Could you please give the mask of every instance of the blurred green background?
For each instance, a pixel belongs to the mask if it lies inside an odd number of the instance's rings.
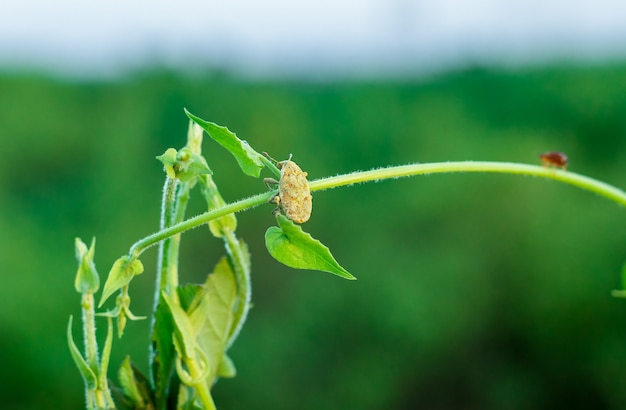
[[[314,194],[314,215],[304,228],[331,248],[337,260],[359,279],[352,283],[325,273],[289,270],[272,260],[265,251],[262,234],[273,223],[272,204],[240,214],[238,234],[248,243],[252,254],[254,307],[231,355],[239,371],[236,379],[219,381],[213,391],[219,409],[483,409],[626,408],[626,301],[610,298],[610,290],[620,286],[620,269],[626,258],[626,210],[596,195],[548,180],[506,175],[453,174],[427,176],[348,187]],[[0,253],[3,281],[0,291],[0,407],[8,409],[83,408],[83,385],[66,347],[65,332],[69,315],[79,316],[79,296],[74,290],[74,237],[97,238],[96,263],[103,281],[113,261],[136,240],[157,229],[163,173],[156,155],[185,143],[187,124],[183,106],[201,117],[229,127],[258,150],[283,160],[291,153],[311,179],[387,165],[469,159],[539,163],[538,154],[550,150],[565,151],[570,158],[569,169],[626,188],[626,65],[585,67],[555,66],[512,70],[471,68],[423,78],[351,82],[256,81],[239,79],[222,72],[184,74],[163,70],[136,73],[111,81],[66,81],[35,74],[4,73],[0,78]],[[242,175],[232,157],[207,138],[203,147],[223,196],[230,202],[265,190],[262,181]],[[183,236],[181,281],[200,282],[223,253],[220,243],[202,227]],[[125,337],[114,344],[111,378],[127,352],[142,370],[147,368],[148,322],[130,322]],[[149,250],[142,258],[147,270],[131,286],[135,314],[148,314],[151,306],[156,250]],[[203,202],[197,194],[189,212],[203,212]],[[75,319],[74,338],[82,337]]]

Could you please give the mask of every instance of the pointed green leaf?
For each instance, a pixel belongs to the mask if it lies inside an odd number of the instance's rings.
[[[175,334],[177,339],[180,352],[178,353],[183,357],[192,358],[195,356],[196,342],[196,333],[191,321],[187,314],[180,305],[175,302],[171,297],[163,293],[163,297],[169,308],[174,322],[175,330]]]
[[[244,173],[250,176],[259,177],[260,173],[264,166],[263,156],[254,150],[246,141],[239,139],[236,135],[225,127],[204,120],[196,116],[185,110],[186,115],[192,120],[203,128],[207,132],[210,137],[230,152],[235,158]]]
[[[176,409],[179,410],[207,410],[198,403],[196,395],[192,388],[181,387],[177,398]]]
[[[146,403],[142,394],[134,373],[130,360],[130,356],[127,355],[119,369],[118,374],[118,379],[124,394],[127,398],[131,400],[135,408],[141,409],[145,408]]]
[[[121,288],[129,284],[133,277],[142,273],[143,271],[143,264],[137,259],[130,261],[128,256],[124,256],[116,260],[111,269],[105,283],[103,293],[100,301],[98,307],[101,307],[104,302],[115,292]]]
[[[171,375],[174,368],[175,350],[174,352],[173,341],[174,325],[171,313],[161,294],[155,313],[155,319],[152,336],[153,345],[152,358],[152,376],[154,380],[156,408],[163,408],[164,404],[167,400],[167,393],[169,390]]]
[[[235,278],[227,259],[222,257],[216,266],[213,273],[209,275],[203,287],[203,291],[198,293],[189,311],[190,317],[194,327],[198,332],[198,342],[201,349],[206,355],[211,371],[207,381],[210,387],[218,373],[218,369],[225,355],[226,343],[233,323],[234,309],[237,293]]]
[[[76,291],[82,294],[85,293],[96,293],[99,287],[99,277],[94,264],[95,242],[95,236],[92,240],[89,250],[80,238],[75,238],[75,252],[79,265],[75,280],[75,287]]]
[[[163,163],[165,171],[169,178],[174,179],[176,178],[176,173],[174,167],[176,163],[177,154],[177,150],[173,148],[169,148],[161,155],[156,157],[159,161]]]
[[[180,305],[185,312],[189,312],[192,307],[192,305],[197,298],[198,293],[202,291],[203,286],[199,284],[188,284],[180,286],[176,289],[179,299]]]
[[[298,269],[305,269],[325,271],[347,279],[354,280],[356,278],[338,264],[326,246],[302,230],[301,226],[297,225],[282,214],[278,214],[277,217],[279,227],[271,227],[266,231],[265,238],[266,246],[271,256],[280,262],[287,266]]]
[[[143,410],[141,409],[151,410],[165,408],[165,406],[157,407],[153,401],[153,394],[150,383],[147,377],[132,364],[128,355],[122,363],[118,372],[118,377],[121,387],[113,387],[113,392],[115,401],[116,409],[121,410]]]
[[[189,122],[187,137],[187,142],[186,147],[190,149],[193,152],[200,155],[201,154],[203,135],[204,131],[200,126],[190,119]]]
[[[69,349],[73,359],[85,383],[89,389],[95,389],[97,385],[97,379],[96,375],[93,371],[89,366],[86,361],[81,354],[73,339],[71,331],[73,318],[70,315],[67,331],[67,336]]]
[[[217,370],[217,376],[224,378],[232,378],[236,376],[236,369],[232,360],[228,355],[224,354],[220,363]]]

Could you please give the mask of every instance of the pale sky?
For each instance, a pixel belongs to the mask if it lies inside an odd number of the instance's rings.
[[[266,1],[152,0],[2,0],[0,7],[0,67],[27,67],[48,68],[60,73],[87,75],[102,75],[155,62],[178,66],[198,67],[208,64],[254,75],[276,75],[282,73],[303,73],[384,74],[409,68],[418,71],[452,66],[469,62],[503,64],[530,63],[554,60],[587,60],[626,57],[626,1],[622,0],[366,0]]]

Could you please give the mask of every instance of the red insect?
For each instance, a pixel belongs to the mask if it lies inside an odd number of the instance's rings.
[[[559,152],[547,152],[540,155],[539,157],[541,160],[542,165],[546,167],[551,167],[549,166],[560,168],[564,170],[566,169],[568,159],[565,153]]]

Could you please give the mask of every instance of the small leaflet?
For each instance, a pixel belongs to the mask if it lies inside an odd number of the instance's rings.
[[[196,116],[185,110],[186,115],[205,130],[209,136],[227,150],[234,156],[242,170],[247,175],[258,178],[265,165],[262,159],[262,155],[257,152],[245,141],[238,138],[235,133],[231,132],[228,128],[204,120]]]

